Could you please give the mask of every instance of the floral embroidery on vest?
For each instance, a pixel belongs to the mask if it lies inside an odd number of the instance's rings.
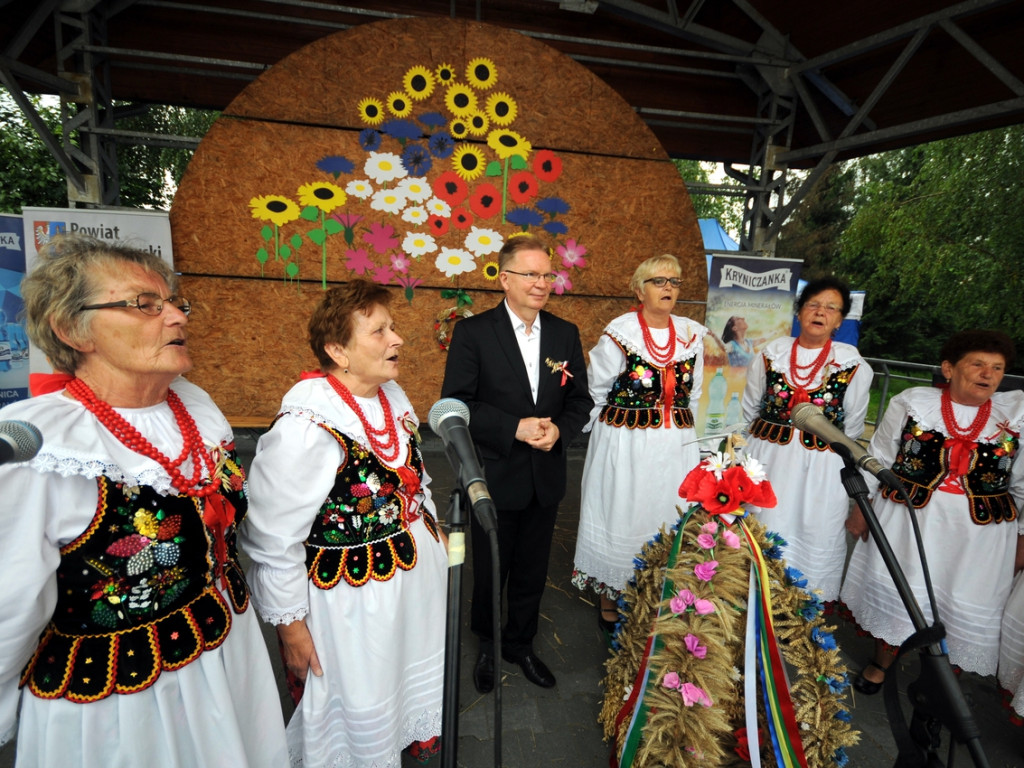
[[[619,344],[626,358],[625,370],[614,380],[599,419],[611,426],[633,429],[657,428],[663,425],[665,395],[662,383],[665,377],[665,368],[657,367],[637,354],[624,348]],[[674,392],[668,394],[672,397],[672,420],[675,427],[682,428],[691,428],[694,422],[690,404],[696,356],[673,362],[676,384]]]
[[[967,497],[972,521],[979,525],[1015,521],[1019,512],[1008,489],[1012,464],[1019,445],[1018,437],[1004,430],[997,436],[993,436],[994,442],[977,442],[971,452],[970,470],[962,477],[962,488]],[[892,471],[901,479],[915,509],[926,505],[949,471],[945,434],[936,430],[923,430],[911,416],[907,421],[902,432],[900,448],[893,462]],[[901,501],[895,491],[883,487],[883,495],[892,500]]]
[[[231,446],[227,446],[219,472],[226,501],[234,510],[234,522],[225,533],[228,559],[222,574],[232,609],[214,586],[216,576],[213,532],[203,523],[203,500],[184,496],[162,496],[149,487],[130,487],[103,477],[97,478],[98,496],[96,513],[88,529],[61,549],[61,561],[57,571],[58,604],[20,681],[40,698],[63,698],[80,703],[96,701],[112,694],[129,694],[150,687],[163,671],[181,669],[205,651],[220,646],[231,628],[231,612],[244,613],[248,604],[248,590],[237,559],[236,528],[247,510],[243,473]]]
[[[766,375],[766,391],[761,401],[759,415],[752,423],[750,430],[752,436],[782,445],[790,444],[793,434],[791,419],[790,404],[795,389],[784,374],[774,369],[770,360],[765,357]],[[841,431],[844,427],[845,415],[843,401],[850,382],[859,366],[838,370],[824,377],[822,382],[816,389],[808,391],[810,402],[822,408],[826,417]],[[812,450],[831,450],[826,442],[811,434],[800,432],[800,442],[806,448]]]
[[[423,471],[422,458],[415,435],[411,436],[406,464],[395,469],[385,464],[372,452],[342,433],[321,424],[339,443],[343,455],[334,486],[318,512],[306,542],[307,577],[320,589],[331,589],[343,579],[356,588],[371,580],[387,581],[400,570],[411,570],[417,562],[416,542],[407,527],[422,515],[429,531],[435,539],[439,538],[436,524],[431,515],[418,507],[415,497],[419,491]]]

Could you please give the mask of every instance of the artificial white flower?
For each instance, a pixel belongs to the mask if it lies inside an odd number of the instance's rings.
[[[373,186],[368,180],[362,179],[350,181],[346,186],[346,193],[360,199],[367,199],[373,194],[374,190]]]
[[[420,257],[427,253],[437,250],[437,245],[432,235],[420,233],[410,233],[405,236],[402,246],[402,250],[409,255],[415,258]]]
[[[731,461],[729,455],[723,453],[719,451],[712,454],[703,461],[706,471],[713,472],[717,479],[721,480],[723,471],[728,467]]]
[[[466,236],[465,243],[466,248],[470,251],[477,257],[481,257],[489,254],[498,252],[501,248],[503,244],[503,238],[497,231],[489,229],[472,226],[470,233]]]
[[[406,177],[408,173],[402,164],[400,156],[393,153],[385,153],[371,152],[364,165],[364,172],[378,184],[385,184],[391,181]]]
[[[764,470],[764,466],[755,458],[751,456],[744,456],[741,463],[746,473],[755,484],[757,484],[766,479],[766,474]]]
[[[464,250],[442,247],[441,252],[437,257],[435,261],[436,267],[446,276],[451,278],[459,274],[470,272],[476,268],[476,264],[471,254]]]
[[[422,225],[427,223],[429,216],[426,211],[422,206],[410,206],[403,211],[401,217],[403,220],[413,224]]]
[[[394,214],[400,213],[406,204],[406,198],[398,191],[391,189],[380,189],[372,195],[370,206],[372,209]]]
[[[427,202],[425,206],[429,214],[438,216],[443,218],[451,216],[451,206],[445,201],[439,198],[435,197]]]
[[[413,177],[408,177],[402,179],[396,187],[396,189],[404,194],[408,199],[418,203],[422,203],[433,195],[433,191],[430,184],[426,182],[421,178]]]

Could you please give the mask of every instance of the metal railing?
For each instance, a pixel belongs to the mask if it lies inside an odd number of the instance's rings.
[[[872,390],[879,390],[879,398],[874,410],[874,416],[869,412],[865,422],[873,427],[881,420],[890,397],[891,385],[893,381],[904,381],[911,382],[918,386],[931,386],[943,379],[940,366],[876,358],[864,357],[874,371]],[[1024,389],[1024,376],[1007,374],[1000,385],[1000,390],[1017,389]]]

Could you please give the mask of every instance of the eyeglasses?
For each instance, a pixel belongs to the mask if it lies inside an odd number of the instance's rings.
[[[556,281],[557,276],[551,272],[546,273],[528,272],[525,273],[507,269],[503,271],[523,277],[530,282],[536,282],[538,279],[550,284]]]
[[[131,299],[113,302],[88,305],[81,307],[79,311],[115,308],[134,307],[147,316],[157,316],[161,314],[165,303],[171,304],[187,316],[191,313],[191,302],[185,298],[173,296],[165,299],[155,293],[139,293],[135,299]]]
[[[832,304],[822,304],[818,302],[808,302],[803,307],[815,311],[822,310],[827,313],[841,312],[842,307]]]
[[[657,287],[664,287],[667,283],[676,288],[681,286],[682,282],[681,278],[672,278],[659,276],[644,280],[643,283],[652,283]]]

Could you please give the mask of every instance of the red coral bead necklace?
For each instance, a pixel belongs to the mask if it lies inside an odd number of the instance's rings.
[[[331,386],[341,398],[358,417],[362,425],[368,441],[375,454],[387,463],[393,461],[398,457],[400,446],[395,422],[390,404],[382,387],[378,389],[378,398],[384,414],[384,427],[380,429],[372,427],[362,409],[349,389],[332,374],[328,374],[327,379]],[[383,441],[378,438],[387,435],[387,440]]]
[[[183,438],[183,448],[181,454],[173,461],[157,448],[107,403],[99,399],[88,385],[79,378],[75,378],[66,384],[66,390],[96,416],[100,423],[124,445],[135,452],[153,459],[163,467],[170,477],[172,486],[181,494],[192,497],[205,498],[218,491],[218,483],[214,481],[215,468],[213,460],[204,446],[195,422],[174,390],[168,390],[167,401]],[[179,468],[187,458],[192,458],[193,470],[191,478],[186,479]],[[203,480],[202,473],[205,466],[209,479]]]
[[[962,439],[972,443],[976,442],[982,430],[990,417],[992,406],[991,399],[986,400],[978,409],[976,416],[968,427],[962,429],[958,423],[953,408],[953,402],[948,388],[941,393],[941,410],[944,423],[950,437]]]
[[[790,375],[792,382],[800,388],[806,389],[819,373],[828,358],[832,342],[828,339],[820,352],[812,362],[806,365],[799,365],[797,360],[799,340],[795,338],[791,346],[790,361]]]
[[[670,316],[668,327],[668,339],[665,345],[658,345],[654,340],[645,318],[642,307],[637,309],[637,316],[646,348],[652,361],[663,367],[672,361],[676,347],[676,335],[674,323]]]

